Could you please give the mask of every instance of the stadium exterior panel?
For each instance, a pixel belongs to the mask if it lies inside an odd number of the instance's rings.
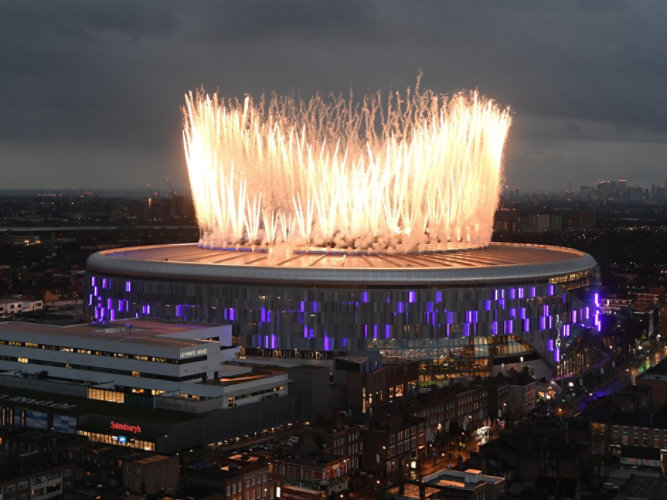
[[[480,249],[410,254],[380,254],[331,251],[292,252],[243,249],[203,249],[194,244],[126,248],[97,252],[88,258],[84,293],[86,309],[98,321],[142,317],[176,321],[232,324],[235,340],[250,354],[291,358],[327,358],[344,353],[377,347],[382,353],[423,361],[422,371],[443,374],[489,374],[495,365],[538,357],[555,367],[575,330],[599,325],[597,309],[588,292],[596,262],[590,255],[567,248],[495,243]]]

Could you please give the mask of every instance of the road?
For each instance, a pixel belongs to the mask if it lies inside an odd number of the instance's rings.
[[[624,388],[630,385],[634,385],[637,377],[652,367],[660,363],[667,355],[667,345],[661,344],[652,352],[648,355],[643,355],[632,360],[627,364],[620,368],[618,373],[613,377],[590,391],[590,394],[580,396],[572,402],[572,410],[568,413],[571,415],[584,409],[588,403],[597,399],[607,396]]]

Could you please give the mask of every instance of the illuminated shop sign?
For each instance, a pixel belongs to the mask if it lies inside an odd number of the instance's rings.
[[[134,425],[112,421],[110,423],[110,427],[112,430],[129,432],[135,434],[141,433],[141,427],[138,425]]]
[[[246,356],[255,356],[277,358],[302,359],[329,360],[329,359],[346,354],[345,352],[323,351],[305,351],[294,349],[270,349],[250,348],[246,347],[244,351]]]
[[[185,358],[204,355],[207,355],[207,350],[208,349],[205,348],[201,349],[195,349],[187,351],[180,352],[180,358]]]

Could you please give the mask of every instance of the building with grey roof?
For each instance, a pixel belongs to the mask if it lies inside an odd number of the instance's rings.
[[[329,359],[337,355],[367,349],[377,349],[384,355],[420,360],[424,381],[449,376],[497,373],[516,364],[533,365],[539,376],[548,376],[560,360],[562,353],[580,329],[594,327],[599,323],[594,301],[587,293],[596,264],[590,255],[568,248],[493,243],[485,248],[462,250],[395,254],[331,250],[295,251],[242,248],[211,250],[192,244],[151,246],[107,250],[90,255],[87,264],[84,301],[87,312],[99,322],[140,316],[189,323],[226,323],[232,326],[233,336],[245,354],[286,358]]]

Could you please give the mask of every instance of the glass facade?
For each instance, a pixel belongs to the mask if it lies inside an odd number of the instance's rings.
[[[246,284],[145,278],[120,277],[88,272],[85,283],[87,311],[98,320],[143,317],[186,322],[228,323],[233,325],[233,334],[238,345],[263,349],[336,352],[346,352],[372,348],[445,367],[448,362],[464,359],[469,360],[471,373],[476,373],[493,360],[528,355],[531,346],[555,364],[560,359],[558,336],[567,337],[573,325],[594,326],[595,310],[585,297],[593,269],[545,278],[493,285],[411,286],[408,282],[402,287],[321,285]]]

